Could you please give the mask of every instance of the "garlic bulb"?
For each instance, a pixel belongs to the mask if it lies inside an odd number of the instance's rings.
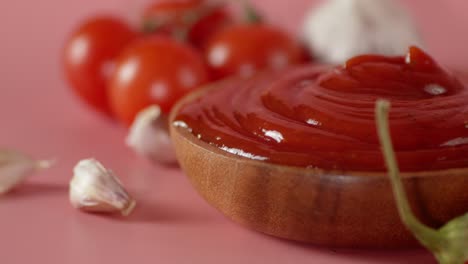
[[[169,135],[167,117],[162,114],[160,108],[156,104],[143,110],[137,115],[135,120],[131,127],[128,135],[126,139],[126,144],[136,152],[158,163],[171,164],[175,164],[177,161],[171,139]]]
[[[69,196],[71,204],[76,208],[84,211],[105,213],[120,212],[125,216],[130,215],[136,204],[135,200],[129,195],[113,172],[107,169],[95,159],[87,159],[79,162],[74,168],[74,175],[70,183],[70,189]]]
[[[39,170],[48,168],[52,165],[53,161],[39,161],[35,160],[28,156],[22,153],[15,151],[2,149],[4,150],[0,150],[0,195],[8,192],[14,188],[14,187],[22,182],[29,176],[35,172]]]
[[[341,64],[350,58],[357,55],[366,54],[398,55],[404,53],[410,45],[422,46],[418,31],[406,11],[393,0],[329,0],[317,9],[312,10],[306,17],[303,30],[304,41],[315,56],[324,62]]]

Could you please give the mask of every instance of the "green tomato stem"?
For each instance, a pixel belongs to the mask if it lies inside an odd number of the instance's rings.
[[[153,20],[146,20],[148,21],[144,21],[141,28],[141,32],[146,35],[149,34],[150,34],[158,30],[162,25]]]
[[[221,3],[216,3],[209,6],[207,6],[194,10],[187,11],[182,15],[182,19],[183,27],[175,29],[172,33],[172,37],[177,40],[183,42],[187,42],[189,33],[196,24],[203,19],[208,16],[212,14],[218,8],[223,4]],[[153,18],[143,22],[142,31],[145,34],[149,34],[153,33],[166,26],[171,22],[163,21],[158,21]]]
[[[413,213],[409,204],[407,196],[402,182],[400,177],[400,173],[390,134],[389,121],[389,117],[390,101],[378,100],[375,108],[377,129],[380,142],[384,158],[388,171],[399,214],[402,221],[421,243],[433,252],[437,252],[442,247],[443,239],[441,235],[435,230],[425,225],[416,218]]]
[[[260,14],[252,5],[249,0],[244,0],[242,4],[244,9],[245,17],[246,21],[249,23],[259,23],[263,22],[263,18]]]

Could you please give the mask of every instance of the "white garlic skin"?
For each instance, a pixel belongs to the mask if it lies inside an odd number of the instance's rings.
[[[365,54],[378,54],[390,56],[404,54],[409,46],[423,46],[416,27],[404,8],[394,0],[329,0],[320,7],[312,10],[306,17],[303,30],[303,40],[316,58],[326,63],[341,64],[355,56]]]
[[[174,148],[169,134],[167,117],[164,116],[158,106],[154,105],[141,111],[136,117],[129,131],[129,133],[126,139],[126,144],[137,153],[157,163],[167,164],[172,165],[177,163],[177,161]]]
[[[51,166],[53,162],[49,161],[39,161],[35,160],[28,156],[22,153],[15,151],[2,149],[4,150],[0,150],[0,195],[4,194],[12,190],[16,186],[24,181],[27,177],[31,175],[38,170],[47,168]]]
[[[69,195],[70,201],[73,207],[89,212],[110,213],[119,212],[125,216],[130,214],[134,208],[136,204],[135,200],[130,196],[114,173],[106,168],[95,159],[86,159],[79,162],[74,168],[74,175],[70,183],[70,188]]]

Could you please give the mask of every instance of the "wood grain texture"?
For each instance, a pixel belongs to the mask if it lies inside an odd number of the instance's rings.
[[[405,228],[399,219],[388,177],[385,173],[353,172],[335,172],[284,166],[246,159],[225,152],[200,140],[184,129],[171,126],[171,134],[179,162],[195,188],[208,202],[228,217],[238,223],[261,232],[278,237],[328,246],[348,247],[395,248],[414,246],[416,242]],[[450,170],[407,173],[402,175],[411,205],[417,216],[427,224],[436,227],[451,219],[468,211],[468,169],[454,169]],[[216,87],[212,86],[192,94],[182,100],[170,115],[172,122],[181,105]]]

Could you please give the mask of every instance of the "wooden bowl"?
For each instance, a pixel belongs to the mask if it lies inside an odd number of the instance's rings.
[[[395,248],[413,246],[417,243],[400,221],[388,177],[385,173],[365,172],[337,172],[278,165],[244,158],[223,151],[200,140],[184,129],[170,125],[171,135],[180,164],[195,188],[209,203],[235,222],[264,233],[282,238],[328,246],[340,247]],[[428,171],[413,173],[404,173],[402,177],[413,209],[417,216],[427,224],[437,227],[449,220],[468,211],[468,168],[436,171]],[[217,87],[214,85],[191,94],[183,99],[174,109],[170,117],[171,124],[182,105]]]

